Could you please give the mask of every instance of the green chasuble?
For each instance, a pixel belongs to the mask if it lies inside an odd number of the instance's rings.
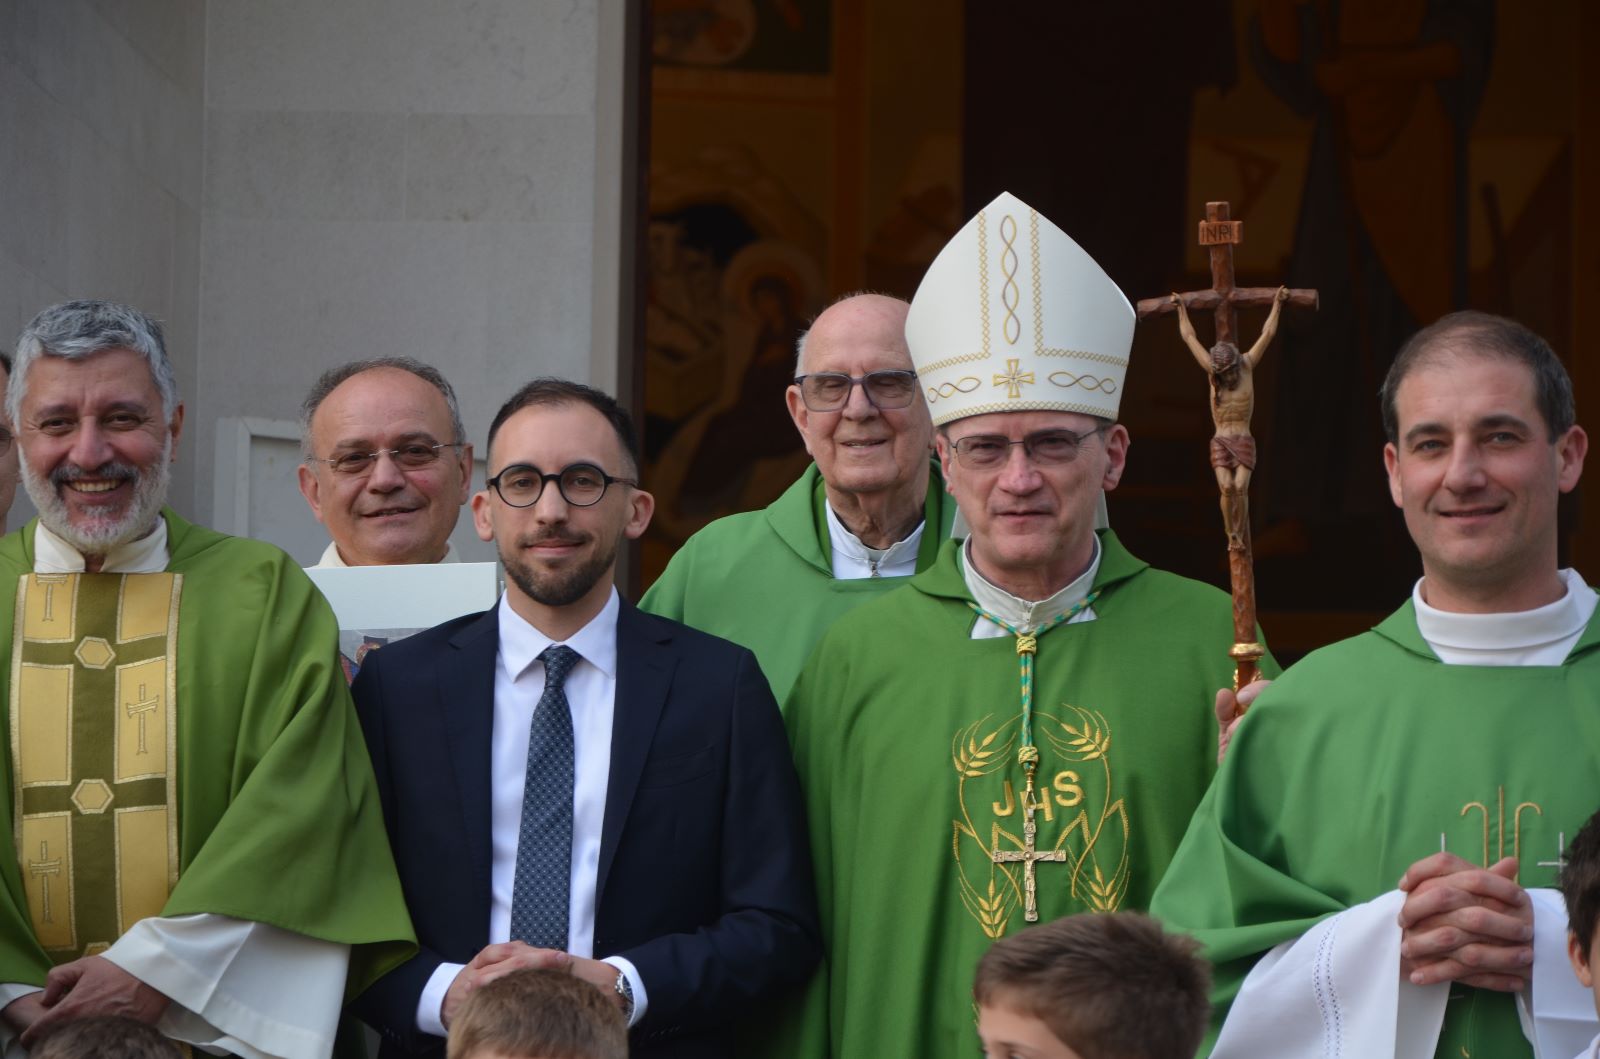
[[[720,518],[697,533],[679,550],[639,604],[641,608],[746,646],[755,653],[779,703],[783,703],[812,648],[831,624],[849,610],[910,580],[905,577],[838,580],[833,577],[831,545],[823,507],[825,485],[814,463],[783,495],[766,509]],[[924,528],[916,569],[926,571],[949,535],[956,508],[934,464],[930,464]]]
[[[116,941],[118,915],[84,914],[102,901],[166,916],[211,913],[270,925],[353,948],[346,994],[353,995],[414,951],[414,941],[386,836],[369,760],[337,660],[337,627],[327,603],[289,557],[270,545],[197,528],[166,510],[170,575],[115,574],[43,575],[22,607],[17,587],[33,570],[35,521],[0,541],[0,691],[6,698],[0,805],[13,829],[12,855],[0,858],[0,982],[42,984],[51,965]],[[113,708],[102,722],[81,702],[71,724],[50,708],[12,709],[11,688],[59,703],[63,690],[108,681],[128,713]],[[37,631],[73,614],[73,597],[79,597],[78,620],[100,634],[54,645]],[[140,861],[166,862],[169,833],[175,884],[159,870],[154,884]],[[13,645],[17,614],[27,614],[28,643]],[[111,601],[109,626],[95,614]]]
[[[881,1056],[966,1057],[979,1053],[970,985],[977,961],[993,940],[1024,928],[1024,865],[992,862],[991,852],[1023,849],[1022,772],[1017,760],[1021,710],[1017,640],[970,638],[976,618],[960,568],[959,543],[945,543],[935,565],[902,589],[846,614],[826,634],[790,694],[786,715],[809,814],[826,960],[790,1030],[793,1056],[874,1059]],[[1216,767],[1215,692],[1231,682],[1231,611],[1228,597],[1215,588],[1150,568],[1125,550],[1111,531],[1104,531],[1092,621],[1060,625],[1039,635],[1034,669],[1033,728],[1038,754],[1037,848],[1066,856],[1035,865],[1040,922],[1077,912],[1144,909]]]
[[[1376,629],[1308,655],[1263,694],[1237,730],[1228,754],[1156,896],[1152,911],[1173,927],[1197,934],[1216,966],[1213,1037],[1254,960],[1279,943],[1296,938],[1322,918],[1392,891],[1407,867],[1442,848],[1485,867],[1504,856],[1517,856],[1523,887],[1553,887],[1563,838],[1572,836],[1600,803],[1600,613],[1594,617],[1563,666],[1493,667],[1442,664],[1421,639],[1410,601]],[[1511,1059],[1534,1054],[1521,1033],[1513,995],[1452,984],[1437,1057]],[[1373,967],[1372,974],[1398,975],[1399,967]]]

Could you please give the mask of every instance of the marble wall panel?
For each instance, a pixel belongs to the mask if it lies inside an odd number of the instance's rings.
[[[83,126],[75,126],[68,183],[69,208],[66,236],[68,272],[65,286],[71,297],[106,298],[126,302],[163,319],[171,314],[172,284],[177,201],[154,181],[127,170],[108,179],[105,142]]]
[[[242,219],[394,220],[404,216],[406,121],[404,115],[304,112],[220,111],[212,112],[207,129],[206,209],[209,216]]]
[[[424,220],[503,221],[569,221],[589,218],[594,206],[595,128],[590,115],[413,115],[407,122],[406,153],[406,216]]]
[[[204,116],[200,94],[185,91],[83,0],[65,0],[35,8],[37,27],[29,56],[22,64],[41,88],[102,137],[106,164],[135,169],[186,203],[198,205],[200,190],[200,155]]]
[[[594,251],[591,225],[581,219],[574,222],[499,226],[493,234],[485,276],[486,313],[483,376],[480,382],[487,387],[478,406],[497,406],[507,395],[507,388],[541,375],[555,375],[605,386],[592,363],[606,355],[592,349],[588,314],[593,296]]]
[[[459,364],[476,370],[485,318],[486,227],[477,225],[358,222],[209,219],[204,234],[206,278],[200,325],[206,350],[201,384],[217,415],[248,415],[292,419],[304,394],[320,371],[352,359],[389,354],[411,355],[437,365],[450,376]]]
[[[205,49],[205,0],[90,0],[93,9],[180,88],[195,99],[202,98],[204,87]]]
[[[593,109],[596,19],[594,0],[352,0],[283,0],[269,4],[253,0],[210,0],[208,11],[208,101],[213,108],[471,113],[587,113]]]
[[[12,64],[0,65],[0,195],[0,249],[18,266],[57,290],[66,287],[68,271],[66,234],[70,207],[67,176],[71,165],[73,132],[80,125],[68,112]]]

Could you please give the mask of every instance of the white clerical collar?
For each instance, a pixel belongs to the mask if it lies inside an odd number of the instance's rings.
[[[165,519],[158,516],[153,530],[139,539],[113,547],[106,555],[100,573],[149,573],[165,571],[169,561],[167,525]],[[34,571],[41,573],[82,573],[86,568],[85,557],[41,521],[36,524],[34,544]]]
[[[1443,611],[1428,604],[1423,597],[1424,579],[1419,579],[1412,592],[1419,633],[1443,662],[1455,664],[1512,665],[1559,665],[1593,617],[1599,597],[1572,568],[1559,571],[1567,590],[1559,600],[1538,608],[1517,612],[1483,614]]]
[[[907,537],[885,549],[873,549],[868,547],[841,522],[829,501],[825,501],[825,515],[831,543],[833,575],[839,580],[879,577],[910,576],[916,572],[916,563],[925,521],[920,521]]]
[[[345,568],[349,566],[343,559],[335,542],[330,541],[314,568]],[[443,558],[438,562],[445,563],[455,563],[460,561],[453,544],[447,542],[447,550]]]
[[[1095,534],[1093,556],[1086,570],[1069,584],[1042,601],[1026,601],[995,585],[977,571],[970,554],[971,542],[970,537],[961,549],[963,579],[978,606],[1023,632],[1029,632],[1065,613],[1087,596],[1092,588],[1102,556],[1099,538]],[[1093,620],[1093,608],[1085,608],[1072,622]]]
[[[555,641],[534,627],[512,609],[507,595],[502,595],[498,609],[500,659],[510,677],[515,681],[550,645],[561,642],[610,678],[615,678],[617,666],[617,622],[620,610],[619,595],[614,586],[606,603],[600,612],[577,632],[564,641]]]

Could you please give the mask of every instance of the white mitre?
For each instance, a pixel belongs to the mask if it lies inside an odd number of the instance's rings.
[[[1036,410],[1068,411],[1116,420],[1135,326],[1135,311],[1114,282],[1082,248],[1053,223],[1010,193],[1002,193],[955,235],[930,266],[913,299],[905,328],[908,345],[935,426],[984,413]]]

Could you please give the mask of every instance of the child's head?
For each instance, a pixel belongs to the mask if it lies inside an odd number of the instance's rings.
[[[521,970],[506,975],[473,992],[451,1023],[446,1059],[628,1059],[626,1021],[616,1003],[595,986],[562,970]]]
[[[1029,928],[996,943],[979,962],[973,991],[979,1010],[979,1031],[987,1056],[1009,1056],[1015,1049],[1042,1059],[1164,1059],[1195,1054],[1209,1018],[1209,970],[1193,939],[1164,933],[1157,922],[1140,914],[1079,914]]]
[[[1567,910],[1569,927],[1568,942],[1569,957],[1580,982],[1595,992],[1596,1010],[1600,1013],[1600,976],[1593,962],[1600,959],[1600,939],[1597,935],[1597,922],[1600,918],[1600,812],[1596,812],[1584,825],[1566,849],[1560,877],[1560,886]]]
[[[177,1044],[165,1037],[150,1025],[120,1016],[98,1016],[73,1020],[62,1024],[42,1038],[29,1052],[31,1059],[180,1059],[182,1053]]]

